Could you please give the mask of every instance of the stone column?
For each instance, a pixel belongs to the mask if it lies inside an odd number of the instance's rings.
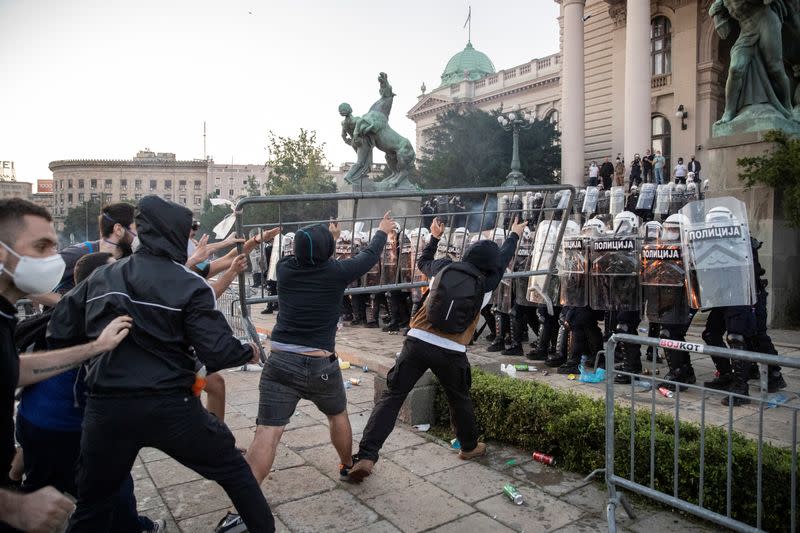
[[[585,0],[561,0],[563,13],[562,71],[561,75],[562,95],[560,118],[561,140],[562,184],[579,185],[584,184],[585,110],[584,48],[584,29],[583,20]]]
[[[626,21],[625,76],[624,93],[625,97],[624,144],[624,155],[626,166],[629,166],[635,153],[644,154],[644,150],[650,146],[651,132],[651,101],[650,46],[650,0],[628,0],[627,5]]]

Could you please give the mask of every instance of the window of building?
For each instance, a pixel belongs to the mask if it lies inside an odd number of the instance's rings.
[[[111,189],[112,187],[112,180],[110,179],[106,179],[104,184],[104,188],[107,189]]]
[[[123,201],[127,200],[128,198],[128,197],[127,193],[123,192],[120,195],[120,200]]]
[[[186,205],[187,204],[187,200],[186,196],[181,196],[180,195],[179,200],[182,205]]]
[[[99,199],[99,194],[97,193],[91,193],[91,202],[97,202]]]
[[[71,189],[73,186],[73,181],[72,179],[68,179],[67,182],[67,187]]]
[[[150,191],[155,191],[157,188],[157,181],[155,180],[150,180],[149,187]]]
[[[67,193],[67,200],[69,204],[72,204],[73,202],[73,193],[69,192],[71,193]]]
[[[170,194],[165,194],[164,197],[166,200],[171,201],[172,199],[172,195]]]
[[[79,189],[83,189],[85,185],[84,182],[86,180],[82,179],[78,179],[77,182],[78,187]]]
[[[651,75],[655,76],[667,74],[671,73],[671,24],[668,18],[664,16],[656,16],[651,23]]]
[[[216,177],[215,178],[215,185],[219,185],[220,183],[220,177],[218,176]]]
[[[135,196],[135,198],[137,201],[141,199],[142,198],[142,194],[140,193],[136,193]]]
[[[201,200],[202,202],[201,196],[195,195],[194,198],[194,205],[198,206],[201,205]]]
[[[121,179],[120,182],[120,187],[123,191],[127,190],[127,183],[128,185],[127,179]]]
[[[78,193],[78,201],[79,203],[83,203],[85,200],[85,194],[83,193]]]
[[[186,181],[184,180],[180,180],[179,183],[179,191],[186,191]]]
[[[90,179],[90,186],[91,190],[96,190],[97,186],[97,181],[96,179],[92,179],[91,181]]]
[[[142,181],[141,179],[137,179],[136,181],[135,179],[135,190],[141,190],[142,188]]]
[[[62,191],[65,187],[65,179],[64,181],[63,179],[59,181],[59,187]]]
[[[170,190],[172,189],[172,180],[165,180],[165,189]]]
[[[218,198],[220,194],[220,189],[218,188],[216,189],[215,190],[215,194]]]
[[[667,178],[670,174],[671,165],[670,161],[671,147],[671,128],[669,120],[662,115],[653,115],[651,121],[651,142],[653,153],[660,151],[665,160],[665,171]]]
[[[234,195],[234,191],[233,189],[229,189],[229,197],[232,198],[236,195]]]
[[[201,188],[201,181],[199,180],[195,180],[194,183],[194,190],[200,190]]]

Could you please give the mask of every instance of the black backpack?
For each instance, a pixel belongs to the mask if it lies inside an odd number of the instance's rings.
[[[427,318],[433,327],[445,333],[463,333],[480,313],[484,297],[485,277],[473,264],[462,262],[452,262],[436,274],[427,297]]]

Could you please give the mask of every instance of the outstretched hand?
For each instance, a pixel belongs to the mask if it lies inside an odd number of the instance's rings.
[[[247,254],[239,254],[233,261],[227,270],[231,273],[238,276],[240,273],[244,272],[247,268]]]
[[[334,241],[337,241],[341,233],[341,230],[339,226],[338,221],[332,219],[329,223],[329,230],[331,233],[333,237]]]
[[[194,252],[191,257],[187,261],[187,265],[193,266],[207,260],[211,253],[211,251],[208,246],[209,235],[205,234],[198,241]]]
[[[445,224],[439,217],[435,217],[431,224],[430,230],[431,236],[439,240],[443,234],[445,230]]]
[[[111,351],[118,346],[123,339],[127,336],[132,326],[132,317],[125,315],[113,319],[104,329],[95,342],[96,347],[100,353]]]
[[[521,219],[517,216],[514,220],[512,224],[511,231],[516,234],[521,238],[523,234],[524,229],[527,225],[527,221]]]
[[[391,216],[391,211],[387,211],[384,216],[381,220],[379,224],[379,228],[378,229],[384,232],[388,235],[395,230],[395,225],[394,221]]]
[[[266,230],[261,234],[260,239],[257,239],[257,242],[261,243],[262,242],[267,242],[273,240],[275,236],[279,234],[281,230],[280,226]]]

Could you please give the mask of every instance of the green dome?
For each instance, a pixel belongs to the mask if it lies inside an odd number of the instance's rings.
[[[465,79],[465,71],[467,74],[466,78],[475,81],[495,72],[495,68],[491,60],[483,53],[474,49],[470,41],[468,42],[464,50],[456,54],[449,60],[441,77],[442,85],[447,85],[460,82]]]

